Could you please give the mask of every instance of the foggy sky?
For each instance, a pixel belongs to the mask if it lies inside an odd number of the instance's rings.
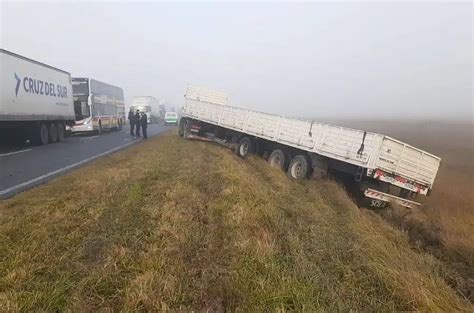
[[[1,2],[1,47],[66,70],[76,77],[90,77],[123,87],[128,106],[133,96],[150,95],[180,107],[187,84],[204,86],[228,92],[231,103],[270,113],[315,118],[412,118],[437,119],[473,119],[472,6],[469,2],[459,3],[335,3],[287,4],[263,3],[180,3],[176,4],[156,3],[23,3]]]

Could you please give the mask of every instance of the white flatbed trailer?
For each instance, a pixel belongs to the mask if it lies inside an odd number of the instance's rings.
[[[227,97],[224,93],[196,87],[188,87],[182,112],[183,121],[196,121],[234,132],[234,138],[246,136],[256,143],[261,142],[274,149],[287,150],[289,158],[300,152],[307,156],[312,168],[319,167],[331,169],[353,175],[355,180],[359,182],[365,197],[376,201],[369,201],[375,207],[387,202],[396,202],[407,207],[413,207],[420,204],[411,200],[418,194],[427,195],[432,188],[441,161],[439,157],[388,136],[344,127],[268,114],[228,105]],[[398,187],[397,196],[389,193],[390,185]],[[217,139],[229,143],[233,140]],[[194,127],[188,127],[192,133]]]

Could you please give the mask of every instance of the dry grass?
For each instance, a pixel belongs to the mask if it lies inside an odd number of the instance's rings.
[[[417,210],[406,210],[399,208],[381,212],[387,220],[408,231],[413,243],[431,252],[448,265],[453,270],[450,280],[463,295],[474,302],[474,156],[474,127],[472,123],[464,122],[440,122],[428,121],[424,122],[380,121],[337,121],[336,123],[352,127],[365,129],[390,135],[433,153],[442,157],[442,164],[435,183],[432,195],[424,200],[424,208]]]
[[[310,181],[299,183],[289,181],[284,174],[267,166],[262,159],[252,158],[245,161],[238,159],[227,150],[207,143],[184,141],[173,134],[144,142],[125,151],[106,157],[72,173],[0,203],[0,238],[1,250],[0,311],[60,310],[81,311],[111,310],[136,311],[290,311],[345,311],[352,310],[375,311],[410,310],[439,311],[473,311],[472,305],[460,297],[446,282],[446,273],[443,264],[429,254],[412,249],[408,236],[389,225],[378,215],[358,210],[340,187],[331,182]]]

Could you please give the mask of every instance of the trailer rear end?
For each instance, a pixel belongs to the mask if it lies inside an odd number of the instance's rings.
[[[441,159],[434,155],[390,137],[384,136],[383,141],[379,149],[379,153],[376,159],[374,166],[373,176],[379,180],[386,181],[397,186],[425,195],[427,195],[434,183]]]

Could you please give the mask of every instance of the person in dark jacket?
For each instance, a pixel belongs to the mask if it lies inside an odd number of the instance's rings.
[[[140,120],[140,122],[142,130],[143,138],[146,139],[147,139],[147,117],[146,113],[142,113]]]
[[[130,135],[133,136],[134,136],[135,120],[135,115],[132,108],[130,108],[130,110],[128,114],[128,118],[130,126]]]
[[[135,131],[136,136],[140,137],[140,126],[141,128],[140,118],[141,118],[139,110],[137,110],[135,116],[136,133]]]

